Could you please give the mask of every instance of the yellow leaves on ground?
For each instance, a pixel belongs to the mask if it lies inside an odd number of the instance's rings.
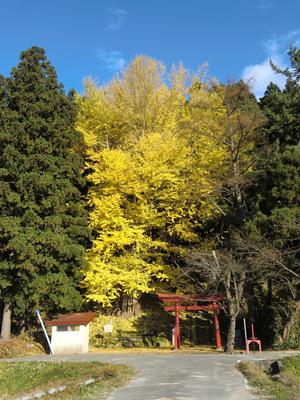
[[[196,243],[198,239],[197,230],[207,218],[217,211],[213,201],[215,184],[213,175],[223,167],[226,156],[224,148],[218,137],[219,131],[215,128],[224,114],[218,98],[210,93],[208,88],[200,88],[196,94],[188,94],[188,74],[182,65],[172,70],[170,84],[167,84],[163,65],[152,59],[140,56],[135,59],[124,72],[122,78],[115,79],[105,87],[98,87],[88,80],[85,95],[77,99],[80,107],[77,129],[83,133],[87,147],[90,188],[89,199],[91,208],[90,223],[94,236],[93,244],[87,255],[89,264],[83,284],[87,291],[87,298],[107,306],[112,305],[122,295],[137,297],[142,293],[153,290],[157,281],[172,279],[173,261],[175,255],[181,254],[186,245]],[[205,106],[191,108],[189,102],[195,101],[195,95]]]

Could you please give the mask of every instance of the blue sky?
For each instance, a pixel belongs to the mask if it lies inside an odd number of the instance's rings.
[[[294,0],[84,0],[3,0],[1,4],[0,45],[0,73],[8,75],[10,70],[18,61],[18,56],[21,51],[33,45],[44,47],[51,61],[57,69],[59,78],[64,84],[67,90],[74,86],[81,93],[83,77],[91,76],[101,83],[106,82],[138,54],[146,54],[163,62],[169,67],[172,63],[181,61],[194,72],[204,62],[208,62],[210,74],[222,81],[243,78],[252,82],[253,89],[257,96],[262,95],[266,85],[271,79],[282,85],[282,77],[273,74],[269,67],[268,61],[270,57],[281,66],[287,65],[285,53],[290,43],[300,44],[300,0]]]

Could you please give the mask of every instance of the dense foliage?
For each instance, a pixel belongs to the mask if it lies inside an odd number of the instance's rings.
[[[88,166],[91,172],[88,177],[90,182],[89,203],[91,207],[90,222],[94,235],[92,248],[88,252],[89,265],[84,282],[88,298],[105,306],[111,305],[117,300],[124,301],[124,297],[136,297],[157,287],[158,281],[169,281],[169,286],[179,289],[184,283],[180,272],[174,262],[187,247],[199,241],[198,230],[208,218],[219,211],[213,200],[215,183],[209,174],[217,174],[225,164],[226,154],[223,144],[215,136],[210,126],[220,124],[224,112],[217,96],[206,87],[190,93],[190,104],[199,96],[206,106],[193,111],[186,101],[187,88],[185,82],[186,71],[181,67],[174,71],[169,87],[164,81],[164,67],[154,60],[138,56],[124,72],[123,78],[114,80],[107,86],[98,88],[91,82],[87,82],[85,95],[79,99],[80,112],[77,127],[85,137],[89,161]],[[194,135],[192,122],[198,124],[198,135]],[[219,103],[219,107],[214,113],[210,107]]]
[[[300,265],[299,261],[300,207],[300,121],[299,117],[300,105],[299,66],[299,50],[291,48],[290,53],[292,69],[284,71],[276,70],[280,73],[284,73],[287,77],[285,88],[281,90],[271,82],[259,104],[267,119],[261,131],[264,142],[262,147],[261,142],[257,142],[257,160],[256,169],[253,174],[254,178],[254,184],[251,195],[253,216],[247,227],[260,241],[264,241],[269,253],[269,261],[265,268],[265,278],[268,277],[268,289],[265,293],[266,301],[261,302],[261,310],[256,310],[267,316],[263,328],[269,335],[269,340],[279,342],[288,340],[299,341],[297,332],[299,328],[300,292]],[[260,291],[258,295],[262,301],[264,291]]]
[[[1,244],[0,257],[0,293],[6,311],[13,310],[14,318],[27,319],[38,305],[49,315],[60,310],[80,309],[82,305],[80,292],[84,294],[85,306],[113,312],[128,312],[142,295],[156,290],[183,293],[225,293],[228,306],[224,317],[228,325],[226,349],[230,352],[234,347],[236,330],[243,316],[256,321],[258,333],[267,344],[296,343],[300,308],[299,289],[300,267],[299,263],[300,125],[299,49],[291,47],[289,54],[291,67],[283,70],[272,64],[275,71],[287,78],[283,91],[271,82],[262,99],[258,101],[244,81],[222,84],[207,78],[205,68],[191,76],[181,63],[168,73],[163,64],[146,56],[139,56],[106,85],[98,86],[91,80],[86,80],[84,95],[66,96],[43,50],[35,47],[22,53],[20,62],[9,78],[0,77],[0,219]]]
[[[35,47],[21,53],[20,63],[12,70],[10,77],[1,79],[0,136],[0,228],[1,236],[0,259],[0,290],[2,302],[10,304],[14,317],[18,317],[21,326],[31,319],[38,306],[49,315],[60,310],[78,309],[81,305],[81,296],[78,290],[78,284],[81,279],[81,270],[84,264],[84,249],[88,236],[86,213],[83,207],[81,190],[84,184],[82,175],[83,163],[81,152],[82,141],[80,135],[74,128],[76,109],[72,96],[65,95],[62,85],[58,82],[55,71],[47,59],[43,49]]]

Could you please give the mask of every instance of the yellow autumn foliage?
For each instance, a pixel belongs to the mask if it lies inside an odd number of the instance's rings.
[[[182,65],[173,68],[168,83],[164,65],[150,58],[139,56],[127,67],[122,76],[113,80],[106,86],[98,87],[91,81],[86,82],[85,94],[78,98],[79,114],[77,128],[83,134],[87,148],[89,179],[90,224],[94,237],[92,247],[87,251],[88,265],[83,283],[88,299],[110,307],[122,296],[137,297],[142,293],[152,291],[161,282],[170,281],[173,287],[180,284],[174,259],[183,252],[187,245],[196,244],[198,240],[198,230],[208,218],[218,212],[215,201],[215,175],[224,167],[227,155],[226,150],[219,138],[219,127],[225,112],[219,99],[204,85],[194,93],[189,92],[189,75]],[[199,102],[199,97],[204,107],[189,107],[191,102]]]

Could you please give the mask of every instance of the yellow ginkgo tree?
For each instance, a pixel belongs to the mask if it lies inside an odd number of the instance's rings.
[[[175,261],[190,245],[198,242],[198,230],[209,217],[218,212],[215,201],[215,184],[212,174],[223,167],[226,154],[223,147],[206,126],[207,119],[217,126],[222,117],[222,106],[216,112],[211,106],[218,101],[205,85],[197,93],[207,105],[196,111],[189,106],[192,96],[189,90],[188,74],[183,66],[174,67],[168,76],[162,64],[150,58],[139,56],[127,67],[122,76],[112,80],[107,86],[99,87],[87,80],[85,94],[78,98],[79,112],[77,129],[82,132],[85,138],[90,187],[88,196],[90,209],[90,224],[93,234],[92,246],[87,253],[88,265],[83,283],[87,299],[111,307],[126,298],[136,298],[142,293],[151,291],[162,282],[169,282],[172,287],[180,287],[181,283]],[[196,118],[198,122],[196,134],[191,121]]]

